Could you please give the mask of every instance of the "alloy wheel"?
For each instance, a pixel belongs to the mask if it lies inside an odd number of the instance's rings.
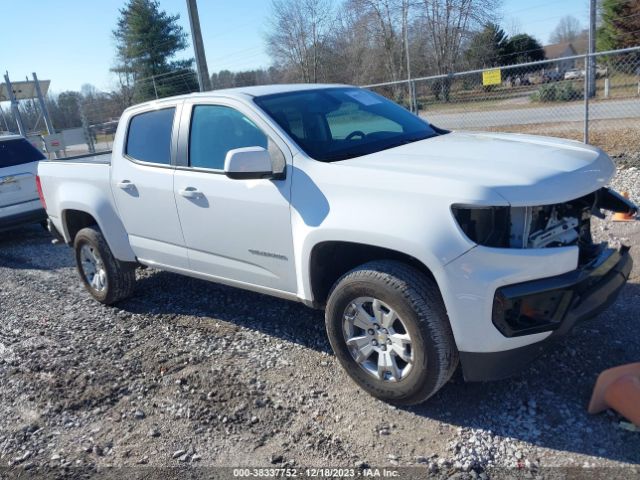
[[[392,308],[381,300],[371,297],[358,297],[349,304],[345,310],[343,317],[343,334],[350,353],[358,365],[369,374],[379,380],[387,382],[398,382],[407,376],[411,370],[413,363],[412,339],[404,322]]]

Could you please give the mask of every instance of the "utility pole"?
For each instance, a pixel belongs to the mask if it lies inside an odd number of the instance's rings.
[[[23,136],[26,136],[26,132],[19,110],[17,101],[9,78],[8,71],[7,71],[4,76],[7,88],[8,94],[11,104],[11,108],[18,127],[18,133]]]
[[[196,0],[187,0],[187,5],[190,23],[192,38],[195,54],[199,86],[200,92],[211,90],[211,85],[205,55],[201,32],[199,17],[197,7]]]
[[[409,4],[408,0],[403,0],[402,5],[402,18],[404,38],[404,46],[406,58],[407,80],[409,93],[410,109],[412,112],[417,113],[417,106],[414,101],[415,96],[414,87],[411,77],[411,70],[409,46],[408,35],[408,16]]]

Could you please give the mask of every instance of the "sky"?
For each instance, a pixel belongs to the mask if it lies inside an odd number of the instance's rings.
[[[0,72],[8,71],[12,80],[23,80],[35,71],[40,79],[51,80],[51,91],[79,90],[83,84],[90,83],[102,91],[116,87],[116,79],[109,69],[114,65],[115,48],[112,33],[125,0],[0,0]],[[265,37],[270,9],[270,0],[198,0],[198,7],[209,73],[227,69],[234,71],[269,66],[270,59],[265,49]],[[548,43],[550,33],[564,15],[574,15],[585,27],[588,19],[588,0],[502,0],[500,23],[508,33],[530,33],[544,44]],[[190,32],[186,0],[160,0],[161,8],[172,14],[180,14],[180,23],[186,32]],[[181,57],[194,57],[191,45]]]

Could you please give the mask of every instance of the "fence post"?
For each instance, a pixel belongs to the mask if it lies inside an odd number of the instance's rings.
[[[88,148],[89,152],[93,154],[96,151],[92,133],[90,127],[82,102],[80,102],[79,105],[80,114],[82,127],[84,131],[85,138]]]
[[[584,89],[584,123],[583,142],[587,145],[589,142],[589,98],[590,90],[589,92],[590,68],[590,57],[588,53],[585,56],[585,66]]]
[[[417,116],[419,113],[416,90],[416,85],[414,80],[412,80],[411,83],[411,94],[412,92],[411,98],[412,104],[414,111],[414,112]]]

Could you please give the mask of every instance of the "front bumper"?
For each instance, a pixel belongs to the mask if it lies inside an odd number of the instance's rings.
[[[543,352],[550,343],[570,331],[577,323],[595,316],[612,304],[629,277],[633,264],[628,247],[623,247],[618,251],[611,249],[604,249],[597,258],[587,265],[560,275],[504,286],[496,290],[496,297],[500,301],[494,303],[492,319],[495,326],[505,337],[513,337],[550,332],[545,338],[535,343],[497,352],[475,352],[459,351],[465,379],[472,381],[494,380],[507,377],[519,371]],[[517,315],[509,314],[518,309]],[[524,308],[528,300],[529,306]],[[501,307],[496,309],[498,303]]]

